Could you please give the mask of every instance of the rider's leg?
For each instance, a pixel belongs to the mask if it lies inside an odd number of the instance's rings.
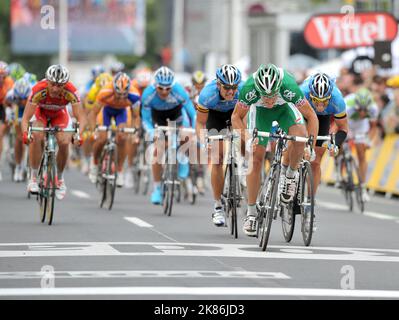
[[[366,157],[366,151],[367,149],[365,144],[361,143],[357,143],[356,145],[355,143],[357,158],[358,158],[359,166],[360,180],[361,184],[367,183],[366,182],[368,165]]]
[[[223,160],[223,141],[213,141],[211,149],[211,161],[212,165],[211,174],[211,184],[213,192],[214,199],[217,203],[221,205],[221,197],[223,190],[224,183]]]
[[[313,176],[314,186],[314,196],[316,193],[321,180],[321,167],[320,167],[322,159],[326,149],[322,147],[316,147],[315,149],[316,157],[314,161],[311,164]]]

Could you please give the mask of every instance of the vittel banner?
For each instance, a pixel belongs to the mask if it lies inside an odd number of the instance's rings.
[[[340,49],[351,48],[361,46],[372,46],[376,40],[381,41],[392,41],[396,37],[398,29],[397,21],[392,15],[385,12],[364,12],[362,13],[355,13],[351,15],[345,14],[322,14],[314,16],[309,20],[305,27],[304,36],[309,45],[317,49],[342,48]]]

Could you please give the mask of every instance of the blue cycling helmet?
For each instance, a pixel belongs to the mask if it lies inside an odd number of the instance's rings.
[[[27,79],[23,77],[15,82],[13,90],[14,90],[14,94],[20,99],[22,100],[26,100],[29,96],[31,93],[32,87],[30,83]]]
[[[317,72],[317,73],[310,77],[309,83],[310,95],[314,97],[319,99],[323,99],[331,97],[332,92],[333,88],[333,83],[329,76],[326,74],[321,72]]]
[[[100,74],[105,72],[105,71],[104,67],[100,65],[98,65],[94,66],[91,70],[93,80],[94,79],[96,79]]]
[[[223,84],[228,85],[236,85],[240,83],[241,79],[241,73],[238,68],[233,65],[228,64],[224,64],[226,65],[223,65],[217,70],[216,75],[217,79]]]
[[[155,73],[155,84],[158,85],[168,87],[172,86],[174,84],[175,76],[173,71],[167,67],[160,67]]]

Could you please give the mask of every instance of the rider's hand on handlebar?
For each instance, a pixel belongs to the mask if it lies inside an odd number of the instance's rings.
[[[26,131],[24,131],[22,136],[22,140],[25,145],[28,145],[32,140],[33,142],[33,137],[32,135],[29,140],[29,136],[27,131]]]

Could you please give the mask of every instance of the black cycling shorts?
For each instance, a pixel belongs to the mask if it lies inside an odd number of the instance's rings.
[[[168,126],[167,119],[171,121],[176,121],[176,125],[178,126],[182,125],[183,120],[182,111],[182,106],[180,105],[175,108],[168,110],[164,110],[162,111],[153,109],[151,110],[152,120],[155,127],[155,125],[162,126]]]
[[[319,122],[319,129],[318,136],[328,136],[329,134],[331,119],[331,115],[317,115]],[[321,147],[322,145],[325,141],[317,141],[316,144],[316,146]]]
[[[215,129],[219,132],[227,128],[226,120],[231,122],[231,117],[234,110],[223,112],[213,110],[209,110],[207,124],[206,122],[206,126],[208,130],[212,130],[212,128],[214,132]]]
[[[6,115],[5,112],[5,107],[2,105],[0,105],[0,122],[5,122]]]

